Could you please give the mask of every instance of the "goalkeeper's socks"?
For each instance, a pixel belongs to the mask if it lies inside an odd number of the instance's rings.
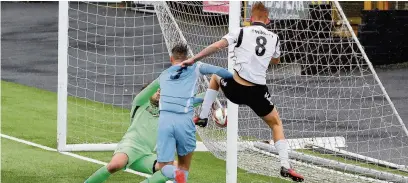
[[[108,177],[112,174],[108,172],[110,171],[108,171],[106,166],[104,166],[102,167],[89,177],[85,182],[86,183],[101,183],[108,179]]]
[[[277,140],[279,141],[275,142],[275,145],[274,145],[278,152],[281,165],[283,167],[287,169],[290,169],[289,159],[288,152],[289,146],[286,140],[284,139],[282,140]]]
[[[205,94],[204,100],[202,104],[202,109],[199,116],[201,119],[208,118],[209,113],[212,105],[216,99],[218,92],[219,91],[208,88]]]
[[[156,172],[153,175],[142,182],[140,183],[164,183],[169,180],[171,179],[167,177],[166,177],[161,170]]]

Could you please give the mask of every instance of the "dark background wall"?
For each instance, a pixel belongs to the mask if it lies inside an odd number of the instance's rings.
[[[394,63],[408,62],[408,1],[388,1],[388,10],[378,10],[377,7],[378,2],[372,1],[372,10],[364,10],[364,2],[362,1],[357,2],[349,1],[342,1],[340,3],[359,40],[363,46],[371,62],[375,65],[393,64]]]
[[[373,10],[369,11],[362,11],[361,14],[362,20],[358,30],[358,37],[364,48],[369,58],[374,65],[379,65],[396,63],[407,62],[408,60],[408,10]]]

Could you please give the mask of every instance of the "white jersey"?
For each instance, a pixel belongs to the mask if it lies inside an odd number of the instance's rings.
[[[230,46],[230,49],[233,49],[234,70],[238,73],[240,77],[252,83],[262,85],[266,85],[266,72],[272,58],[280,58],[280,43],[278,35],[270,31],[265,28],[265,24],[255,22],[252,26],[242,28],[235,31],[230,32],[222,38],[227,40]]]

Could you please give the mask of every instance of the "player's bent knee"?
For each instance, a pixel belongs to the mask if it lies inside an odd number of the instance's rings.
[[[221,78],[217,75],[213,74],[211,77],[210,84],[209,88],[216,90],[220,89],[219,88],[219,83]]]
[[[222,78],[221,77],[215,74],[213,74],[211,78],[213,80],[217,82],[220,82],[218,81]]]
[[[117,172],[118,171],[122,169],[126,166],[126,163],[118,162],[110,162],[107,166],[107,170],[111,173]]]
[[[276,109],[277,108],[273,108],[273,110],[267,115],[262,118],[269,124],[272,125],[282,125],[279,115],[279,114]]]
[[[112,158],[112,160],[108,163],[107,168],[110,173],[113,173],[122,169],[126,166],[128,161],[128,157],[127,154],[120,152],[119,153],[115,153],[115,154]]]

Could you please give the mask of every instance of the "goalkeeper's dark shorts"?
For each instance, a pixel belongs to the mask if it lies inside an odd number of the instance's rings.
[[[225,96],[232,102],[236,104],[242,105],[246,105],[252,109],[259,117],[263,117],[269,114],[273,109],[274,105],[271,101],[271,96],[266,85],[245,86],[238,83],[232,78],[227,79],[221,78],[220,81],[220,86]]]

